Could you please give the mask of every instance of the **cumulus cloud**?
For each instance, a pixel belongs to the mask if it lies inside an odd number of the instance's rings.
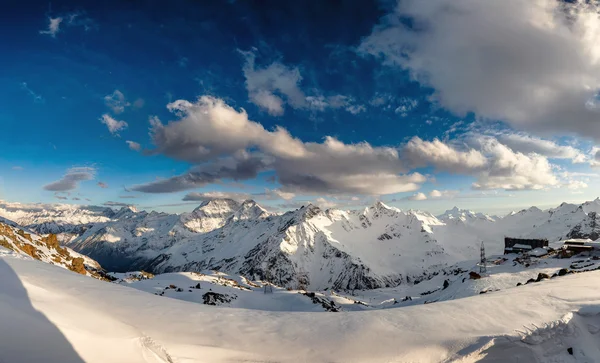
[[[216,199],[232,199],[237,201],[241,201],[251,199],[250,195],[246,193],[226,192],[193,192],[185,195],[182,201],[200,201],[204,202]]]
[[[460,151],[457,146],[446,143],[436,139],[432,141],[425,141],[417,137],[410,140],[405,147],[403,154],[413,166],[433,166],[437,169],[453,173],[465,174],[474,176],[478,179],[472,185],[474,189],[536,190],[557,185],[558,181],[555,175],[551,164],[545,156],[532,152],[527,154],[516,152],[493,137],[481,137],[470,140],[477,145]]]
[[[62,23],[63,19],[62,17],[58,17],[54,18],[50,17],[48,19],[49,22],[48,27],[46,30],[42,30],[38,33],[42,34],[46,34],[51,36],[52,37],[56,37],[56,35],[60,30],[60,24]]]
[[[480,151],[472,149],[465,151],[460,151],[453,147],[437,139],[430,141],[425,141],[418,137],[413,137],[407,144],[404,149],[403,155],[413,166],[417,167],[429,165],[433,165],[436,169],[446,171],[458,173],[476,170],[480,170],[485,167],[487,163],[487,159]]]
[[[127,140],[126,142],[128,146],[131,150],[138,151],[142,150],[141,149],[141,145],[139,143],[132,141]]]
[[[256,55],[252,50],[248,52],[241,52],[244,56],[246,61],[243,70],[244,75],[246,79],[246,86],[250,101],[274,116],[279,116],[284,114],[284,104],[286,103],[295,108],[302,108],[306,107],[306,98],[304,93],[299,87],[302,77],[298,68],[294,68],[288,67],[279,62],[275,62],[264,68],[257,67],[255,63]]]
[[[128,123],[124,121],[120,121],[116,120],[109,115],[108,114],[104,114],[100,119],[101,123],[105,124],[107,127],[110,133],[115,136],[118,136],[118,132],[128,127]]]
[[[420,201],[427,200],[427,196],[424,193],[420,192],[406,198],[407,200],[416,201]]]
[[[459,190],[441,190],[443,191],[437,190],[433,190],[429,193],[429,197],[433,199],[451,199],[455,197],[459,194]]]
[[[97,185],[101,188],[108,188],[108,185],[106,183],[102,182],[98,182]]]
[[[238,111],[227,105],[222,100],[204,95],[196,103],[180,100],[170,103],[167,107],[181,118],[177,121],[172,121],[165,125],[156,118],[151,119],[151,136],[157,148],[149,153],[161,153],[176,159],[183,160],[200,165],[184,175],[152,183],[153,186],[162,185],[161,190],[168,192],[166,186],[180,190],[188,189],[225,178],[242,179],[255,176],[258,171],[274,169],[284,192],[385,194],[417,190],[426,177],[418,173],[403,175],[406,170],[396,148],[388,147],[372,147],[369,143],[346,144],[332,137],[326,137],[322,143],[304,142],[290,135],[288,131],[278,126],[274,131],[265,130],[262,125],[248,119],[247,113],[243,110]],[[216,172],[206,173],[206,168],[216,170],[212,163],[225,157],[232,162],[244,162],[246,174],[229,173],[230,167]],[[253,157],[252,169],[243,155],[250,149],[258,149],[262,153],[260,158]],[[158,190],[138,185],[138,191]]]
[[[527,154],[516,152],[492,138],[481,140],[483,151],[489,155],[489,164],[486,169],[478,175],[478,179],[473,185],[474,189],[494,189],[517,190],[530,190],[543,189],[549,186],[554,186],[558,184],[558,180],[554,173],[551,165],[546,157],[535,153]]]
[[[130,106],[130,103],[126,101],[124,94],[120,90],[116,90],[111,94],[105,96],[104,99],[106,106],[110,108],[115,114],[123,113],[126,107]],[[143,106],[143,99],[142,104]]]
[[[570,190],[578,190],[588,188],[588,184],[582,181],[578,180],[572,180],[565,184],[565,186]]]
[[[94,179],[96,171],[96,169],[92,167],[75,167],[67,170],[64,176],[59,180],[46,185],[43,188],[44,190],[57,192],[73,190],[77,188],[80,182]]]
[[[318,197],[313,203],[322,209],[327,209],[334,208],[338,206],[338,203],[334,201],[321,197]]]
[[[600,115],[600,108],[595,107],[600,83],[600,4],[590,1],[524,0],[489,1],[473,0],[400,0],[394,11],[383,18],[359,47],[359,53],[380,58],[386,64],[408,70],[415,80],[434,90],[433,98],[444,107],[459,115],[473,112],[482,118],[503,120],[519,128],[540,131],[559,131],[576,132],[584,136],[600,139],[600,130],[597,126]]]
[[[586,155],[579,150],[571,146],[560,145],[553,141],[543,139],[533,136],[524,134],[512,133],[501,133],[495,136],[501,143],[511,148],[513,151],[525,153],[536,153],[550,158],[561,159],[571,159],[573,163],[584,163],[587,159]]]
[[[21,166],[14,166],[13,165],[12,170],[19,171],[21,171],[25,169]]]

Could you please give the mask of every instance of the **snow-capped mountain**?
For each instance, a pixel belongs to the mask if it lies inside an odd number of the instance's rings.
[[[118,271],[142,269],[158,272],[217,270],[275,282],[284,287],[306,286],[315,289],[331,287],[348,290],[392,286],[427,279],[454,263],[468,259],[477,259],[482,240],[489,253],[502,253],[504,236],[531,238],[548,238],[551,242],[569,238],[597,238],[600,234],[596,212],[600,210],[600,199],[577,205],[565,203],[545,211],[533,207],[499,218],[456,208],[436,217],[427,212],[411,210],[403,211],[379,202],[360,211],[324,210],[312,205],[278,215],[269,213],[254,201],[238,202],[226,199],[216,199],[203,203],[192,212],[179,215],[165,213],[138,211],[131,207],[125,207],[118,211],[89,207],[61,207],[56,210],[21,210],[13,206],[10,212],[32,222],[28,227],[42,233],[46,230],[37,222],[43,219],[51,224],[88,223],[66,244],[79,252],[91,256],[108,269]],[[68,219],[65,210],[71,210]],[[51,221],[57,215],[58,222]]]
[[[0,216],[4,217],[41,234],[55,233],[61,242],[65,242],[82,233],[93,224],[98,223],[107,222],[116,217],[115,213],[111,208],[91,206],[80,206],[65,204],[31,204],[13,203],[0,201]]]
[[[472,223],[480,221],[493,222],[499,218],[481,213],[477,213],[469,210],[461,209],[455,206],[453,209],[447,210],[442,214],[436,217],[441,221],[446,222],[455,220],[459,220],[466,223]]]
[[[74,249],[98,259],[106,268],[123,269],[139,268],[157,272],[217,270],[275,281],[282,286],[293,287],[304,285],[314,288],[333,287],[347,289],[356,289],[392,286],[420,279],[455,261],[433,237],[432,228],[444,224],[428,213],[415,211],[404,212],[380,203],[361,211],[322,210],[313,204],[281,215],[270,215],[252,200],[239,204],[226,200],[216,200],[202,205],[191,213],[179,216],[157,213],[139,212],[126,219],[96,225],[68,244]]]

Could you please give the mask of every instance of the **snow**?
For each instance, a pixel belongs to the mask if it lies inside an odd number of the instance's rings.
[[[6,204],[0,213],[19,214],[27,225],[40,233],[47,230],[46,225],[58,225],[66,231],[62,240],[71,248],[98,261],[106,268],[113,271],[144,270],[163,272],[218,270],[234,275],[246,275],[253,279],[266,279],[269,274],[282,286],[295,289],[302,285],[314,290],[329,288],[348,290],[381,287],[393,287],[427,279],[461,261],[478,258],[480,246],[483,241],[489,254],[503,253],[505,236],[520,238],[547,238],[553,248],[562,247],[561,241],[570,238],[600,238],[600,223],[595,212],[600,210],[600,199],[579,205],[565,203],[546,211],[533,207],[500,218],[455,208],[437,217],[427,212],[394,208],[379,202],[360,211],[322,210],[312,205],[278,215],[270,214],[253,201],[247,200],[242,203],[227,199],[216,199],[203,203],[192,212],[179,215],[139,211],[126,207],[117,212],[95,207],[38,206]]]
[[[427,362],[453,361],[472,362],[484,359],[489,362],[565,362],[573,360],[590,361],[599,356],[600,304],[600,271],[569,275],[528,285],[462,299],[431,304],[357,312],[276,312],[207,306],[163,297],[79,275],[42,262],[22,259],[4,250],[0,254],[0,343],[3,361],[11,362],[214,362],[237,361],[385,362],[394,361]],[[572,358],[566,351],[571,346],[574,352]]]
[[[532,249],[532,246],[523,244],[516,244],[512,247],[514,248],[519,249]]]
[[[539,257],[548,254],[548,250],[544,248],[540,248],[538,247],[528,252],[529,255]]]

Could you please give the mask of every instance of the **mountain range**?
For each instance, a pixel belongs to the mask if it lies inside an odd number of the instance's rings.
[[[191,212],[178,215],[155,212],[138,211],[130,206],[116,211],[109,208],[60,205],[29,205],[14,203],[0,203],[0,215],[12,220],[37,233],[58,233],[59,239],[65,245],[96,260],[105,268],[112,271],[148,270],[154,273],[213,270],[246,276],[252,279],[271,281],[282,287],[297,288],[302,287],[318,290],[330,288],[347,290],[391,287],[406,283],[417,283],[450,269],[458,262],[479,257],[480,245],[483,240],[489,255],[503,252],[503,237],[546,238],[553,242],[569,238],[586,238],[597,239],[600,235],[597,213],[600,209],[600,199],[576,205],[564,203],[555,208],[544,210],[534,207],[499,217],[454,208],[438,216],[423,211],[411,210],[403,211],[380,202],[360,210],[345,211],[334,209],[325,210],[310,204],[283,214],[270,213],[252,200],[240,202],[228,199],[215,199],[203,203]]]

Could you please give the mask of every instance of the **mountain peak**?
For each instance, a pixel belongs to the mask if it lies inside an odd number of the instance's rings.
[[[224,207],[235,208],[240,206],[240,203],[232,199],[228,198],[214,198],[203,201],[196,209],[198,209],[206,207]]]
[[[113,218],[117,218],[117,219],[127,215],[133,214],[138,212],[136,207],[132,205],[128,205],[130,206],[124,206],[118,211],[113,215]]]

